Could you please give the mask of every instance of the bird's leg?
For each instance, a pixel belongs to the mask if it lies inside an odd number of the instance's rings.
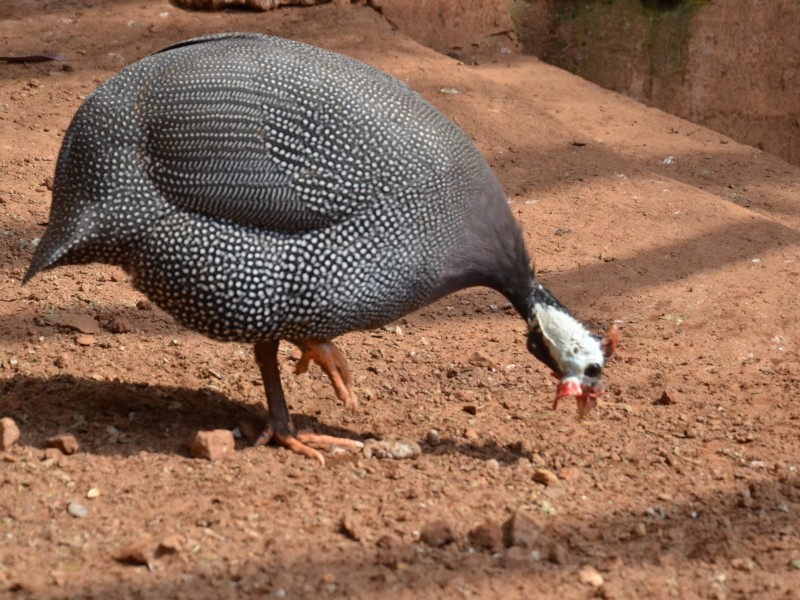
[[[279,342],[267,341],[255,344],[255,356],[261,372],[268,403],[268,420],[265,428],[256,441],[255,445],[265,445],[273,439],[294,452],[317,460],[324,466],[325,461],[322,455],[311,446],[327,448],[336,445],[358,450],[364,446],[361,442],[344,438],[308,433],[296,433],[289,414],[280,380],[280,374],[277,356]]]
[[[354,412],[358,406],[358,402],[352,388],[352,379],[345,356],[332,342],[308,339],[291,341],[302,351],[302,355],[295,368],[295,374],[301,374],[307,372],[310,360],[317,362],[329,378],[339,399],[344,403],[345,407]]]

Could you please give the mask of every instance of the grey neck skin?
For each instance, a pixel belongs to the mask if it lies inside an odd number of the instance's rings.
[[[475,286],[487,286],[503,294],[526,321],[530,318],[535,302],[561,306],[551,294],[536,281],[520,227],[514,218],[499,184],[487,166],[484,188],[464,222],[464,233],[430,299],[432,301],[459,290]]]

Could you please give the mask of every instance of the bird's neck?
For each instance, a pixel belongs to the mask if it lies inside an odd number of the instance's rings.
[[[487,166],[482,181],[483,188],[476,194],[474,202],[462,223],[463,233],[459,242],[453,249],[431,300],[438,298],[461,289],[476,286],[490,287],[502,293],[523,316],[530,314],[531,296],[537,284],[533,274],[521,229],[513,216],[501,187]]]

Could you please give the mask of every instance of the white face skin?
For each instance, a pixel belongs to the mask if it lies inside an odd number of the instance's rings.
[[[536,303],[533,311],[545,339],[551,348],[551,354],[562,368],[562,381],[571,378],[577,378],[578,382],[593,386],[597,381],[598,377],[588,377],[584,375],[586,368],[593,364],[603,368],[606,358],[602,349],[601,342],[588,331],[582,324],[569,314],[553,306]]]

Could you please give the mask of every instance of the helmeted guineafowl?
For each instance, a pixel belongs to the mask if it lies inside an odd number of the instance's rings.
[[[482,285],[504,293],[529,326],[528,349],[561,379],[556,398],[574,396],[583,415],[602,391],[601,372],[616,343],[616,336],[594,337],[534,277],[522,237],[498,181],[473,144],[459,128],[401,82],[361,62],[314,47],[274,37],[235,33],[204,37],[175,44],[124,69],[87,97],[68,129],[57,163],[50,220],[24,279],[53,266],[98,261],[119,265],[131,274],[135,286],[185,326],[215,339],[254,343],[268,401],[268,423],[260,441],[274,439],[303,454],[323,459],[310,445],[331,442],[331,437],[295,433],[284,399],[277,362],[278,341],[289,340],[303,351],[298,373],[315,359],[330,377],[338,397],[354,409],[356,403],[345,358],[330,341],[341,333],[383,325],[460,288]]]

